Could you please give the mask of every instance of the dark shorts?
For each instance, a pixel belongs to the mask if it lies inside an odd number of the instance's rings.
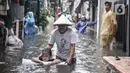
[[[56,59],[60,59],[62,62],[66,62],[66,59],[63,59],[57,56],[56,55]],[[75,64],[76,62],[76,58],[72,58],[72,64]]]

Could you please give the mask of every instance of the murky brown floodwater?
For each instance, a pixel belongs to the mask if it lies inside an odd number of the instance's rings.
[[[36,57],[40,52],[42,49],[39,47],[46,47],[49,38],[47,34],[43,33],[42,35],[36,35],[26,36],[24,40],[24,47],[22,49],[18,49],[16,48],[15,50],[10,48],[9,50],[9,47],[5,54],[4,58],[3,58],[6,63],[7,64],[0,64],[0,73],[102,73],[101,70],[100,62],[101,57],[100,52],[100,46],[94,41],[93,36],[90,36],[79,34],[79,38],[76,47],[76,51],[77,61],[75,65],[68,66],[66,65],[56,65],[49,67],[40,66],[36,65],[23,65],[22,63],[21,65],[23,57],[25,59],[31,59],[32,57]]]

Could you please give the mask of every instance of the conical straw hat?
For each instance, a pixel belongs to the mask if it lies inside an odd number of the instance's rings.
[[[53,26],[60,25],[66,25],[70,26],[74,24],[68,20],[64,15],[61,15],[53,24],[55,25]]]

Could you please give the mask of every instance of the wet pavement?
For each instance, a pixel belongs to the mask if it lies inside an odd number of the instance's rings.
[[[30,58],[38,56],[42,49],[41,46],[46,48],[49,37],[49,34],[46,34],[44,31],[43,34],[39,35],[35,35],[25,36],[24,43],[24,47],[22,48],[13,48],[15,49],[9,48],[11,47],[6,48],[6,52],[4,57],[3,60],[3,64],[0,64],[0,73],[103,73],[101,69],[101,61],[100,46],[97,44],[96,43],[94,39],[95,37],[91,34],[95,34],[94,33],[86,34],[88,35],[78,34],[78,41],[76,47],[76,51],[77,61],[75,65],[69,65],[71,66],[65,65],[55,65],[48,67],[33,65],[23,65],[22,63],[22,59],[32,59]],[[91,35],[93,36],[90,36]]]

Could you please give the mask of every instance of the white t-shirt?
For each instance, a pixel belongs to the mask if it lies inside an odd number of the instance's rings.
[[[49,44],[53,44],[56,43],[57,47],[57,51],[56,55],[61,58],[63,59],[67,59],[69,56],[70,52],[70,48],[71,44],[75,44],[77,39],[77,35],[76,32],[74,32],[71,28],[67,28],[69,29],[63,34],[62,34],[57,30],[59,29],[56,29],[52,31],[50,39]],[[76,55],[72,56],[75,57],[75,56]]]

